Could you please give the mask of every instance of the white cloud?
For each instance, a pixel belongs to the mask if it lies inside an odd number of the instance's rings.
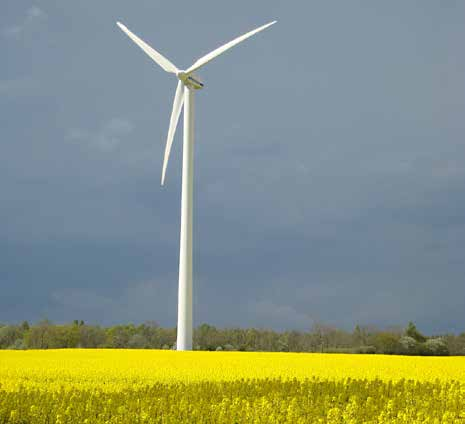
[[[36,6],[32,6],[26,11],[26,15],[20,23],[6,27],[2,31],[4,37],[10,38],[14,38],[18,37],[34,25],[36,22],[44,20],[47,18],[47,14],[43,10]]]
[[[113,118],[108,121],[103,123],[99,129],[92,131],[76,128],[70,130],[67,135],[67,140],[78,141],[82,141],[88,144],[89,146],[106,152],[115,150],[121,143],[125,136],[132,132],[134,127],[130,121],[120,118]]]

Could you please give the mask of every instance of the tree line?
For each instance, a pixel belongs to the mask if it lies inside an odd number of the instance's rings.
[[[194,329],[194,350],[201,350],[307,352],[345,353],[424,355],[442,356],[447,355],[465,355],[465,332],[458,335],[446,334],[428,337],[422,334],[413,323],[409,322],[405,328],[396,327],[381,329],[371,326],[356,325],[353,331],[345,331],[328,325],[317,323],[308,331],[276,331],[269,329],[245,328],[219,328],[207,324],[203,324]],[[148,322],[138,325],[131,324],[108,326],[90,325],[78,320],[68,324],[54,324],[47,319],[32,325],[25,321],[17,325],[0,325],[0,349],[7,349],[97,348],[175,349],[176,328],[163,328],[154,322]]]

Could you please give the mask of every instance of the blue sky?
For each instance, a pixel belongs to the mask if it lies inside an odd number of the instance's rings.
[[[315,321],[350,329],[356,324],[404,325],[411,319],[426,333],[464,331],[465,267],[465,58],[463,51],[465,4],[459,1],[305,1],[165,2],[21,0],[2,5],[0,17],[0,194],[0,322],[47,318],[57,322],[79,319],[102,324],[154,320],[167,327],[176,325],[182,131],[177,132],[164,187],[159,185],[165,140],[176,81],[149,60],[114,24],[118,19],[182,68],[233,37],[277,18],[278,23],[209,64],[199,74],[206,86],[196,97],[194,320],[221,326],[234,326],[309,329]]]

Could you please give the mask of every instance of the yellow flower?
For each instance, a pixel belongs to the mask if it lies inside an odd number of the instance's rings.
[[[93,350],[71,349],[40,351],[0,351],[0,422],[37,424],[43,422],[68,423],[116,423],[139,422],[188,423],[192,422],[322,424],[349,423],[415,423],[432,424],[462,422],[465,416],[465,357],[403,357],[397,356],[222,352],[187,352],[144,350]]]

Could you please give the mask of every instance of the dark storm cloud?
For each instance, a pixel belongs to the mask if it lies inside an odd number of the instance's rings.
[[[45,0],[13,2],[3,7],[0,22],[0,48],[5,59],[0,71],[0,193],[0,243],[1,321],[48,318],[58,321],[77,319],[105,323],[152,320],[175,326],[180,194],[181,131],[176,136],[164,188],[158,186],[175,80],[149,61],[116,27],[119,19],[181,67],[237,35],[275,18],[279,23],[209,65],[200,73],[207,86],[196,98],[195,321],[215,324],[307,329],[318,320],[349,329],[356,323],[400,326],[413,319],[425,331],[463,331],[465,220],[465,143],[465,61],[462,52],[464,6],[458,2],[301,2],[200,2],[193,8],[184,3],[103,1],[63,2]]]

